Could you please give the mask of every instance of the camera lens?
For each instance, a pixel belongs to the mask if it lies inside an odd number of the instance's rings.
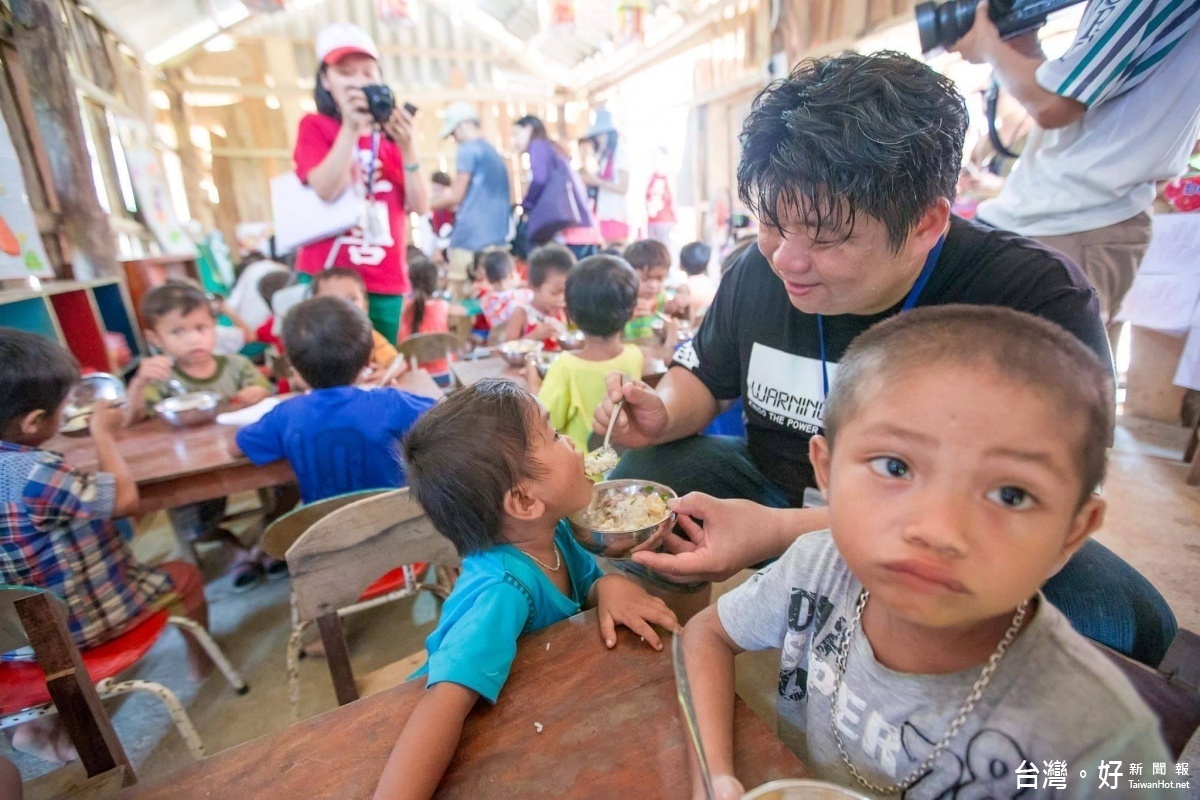
[[[969,31],[974,21],[976,4],[975,0],[950,0],[940,5],[935,2],[922,2],[914,8],[922,52],[927,53],[939,47],[948,48]]]

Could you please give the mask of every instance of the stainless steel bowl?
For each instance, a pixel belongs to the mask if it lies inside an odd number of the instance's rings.
[[[501,344],[496,348],[508,364],[513,367],[524,367],[527,357],[541,353],[543,349],[542,343],[534,340],[526,339],[519,339]]]
[[[164,399],[155,405],[155,410],[164,420],[178,427],[198,425],[214,421],[218,414],[218,407],[222,400],[221,395],[213,392],[193,392]]]
[[[580,349],[583,345],[584,341],[584,335],[582,331],[577,330],[566,332],[556,337],[556,340],[562,350],[568,351]]]
[[[615,560],[628,560],[634,552],[654,549],[660,545],[675,524],[676,516],[672,510],[660,521],[642,528],[626,530],[598,530],[592,527],[589,518],[590,506],[567,517],[574,537],[579,544],[591,553]],[[650,481],[627,479],[597,483],[594,488],[592,505],[610,493],[633,495],[641,493],[656,493],[667,499],[677,498],[675,492],[667,486]]]
[[[527,358],[528,363],[532,363],[536,366],[539,376],[544,379],[551,364],[559,357],[560,353],[556,352],[547,352],[543,351],[532,355]]]
[[[68,436],[88,436],[91,412],[95,404],[100,401],[106,401],[111,405],[121,405],[127,400],[126,387],[122,380],[110,374],[96,372],[83,376],[78,384],[74,387],[69,395],[63,411],[61,433]]]
[[[741,800],[868,800],[865,796],[842,786],[822,781],[803,779],[785,779],[770,782],[750,790],[741,796]]]

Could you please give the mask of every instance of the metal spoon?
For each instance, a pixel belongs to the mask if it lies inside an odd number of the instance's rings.
[[[715,792],[702,742],[700,736],[694,704],[687,675],[682,639],[682,629],[674,633],[672,641],[672,655],[677,694],[677,698],[683,713],[689,736],[700,770],[706,798],[715,800]]]
[[[180,396],[188,393],[187,390],[180,381],[174,378],[169,378],[166,382],[166,386],[173,396]]]
[[[588,474],[602,474],[606,471],[595,468],[597,464],[617,456],[610,443],[612,434],[616,421],[624,402],[623,397],[614,405],[602,447],[588,454],[585,459],[585,468],[588,468]],[[622,387],[624,382],[624,375],[621,379]]]

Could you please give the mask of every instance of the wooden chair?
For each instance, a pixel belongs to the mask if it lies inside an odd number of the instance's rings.
[[[416,334],[401,342],[397,347],[399,357],[404,358],[412,369],[416,369],[419,364],[444,359],[448,362],[452,360],[459,347],[459,341],[453,333],[427,333]],[[450,372],[452,386],[454,381],[453,372]]]
[[[435,529],[430,520],[405,488],[355,501],[324,516],[295,541],[286,552],[297,616],[301,622],[316,621],[324,645],[338,703],[342,705],[402,682],[425,658],[421,652],[355,680],[338,610],[353,604],[377,578],[380,561],[409,564],[422,561],[437,566],[439,581],[434,584],[417,584],[414,589],[427,589],[443,599],[449,595],[451,569],[459,567],[461,560],[452,544]]]
[[[1177,760],[1191,738],[1200,728],[1200,636],[1180,628],[1158,668],[1153,669],[1105,647],[1097,645],[1122,671],[1144,701],[1159,718],[1161,733],[1173,757]]]
[[[337,510],[357,501],[387,493],[393,490],[379,489],[344,494],[299,507],[273,522],[264,533],[261,546],[271,557],[283,560],[289,548],[317,522]],[[358,597],[356,602],[338,610],[338,615],[344,617],[416,594],[424,564],[407,564],[387,572],[376,580]],[[291,599],[292,631],[287,644],[286,665],[289,698],[293,719],[298,721],[300,684],[299,661],[303,657],[302,638],[310,622],[298,619],[294,593]]]
[[[23,600],[36,596],[54,599],[37,601],[57,605],[55,613],[62,617],[63,602],[44,590],[31,587],[0,586],[0,652],[7,652],[32,644],[39,664],[22,661],[0,662],[0,729],[11,727],[58,711],[70,731],[79,710],[72,704],[65,713],[55,693],[58,679],[64,677],[63,666],[69,658],[71,674],[80,679],[86,676],[97,701],[133,692],[145,692],[155,695],[163,702],[173,722],[195,758],[202,759],[207,753],[185,709],[171,690],[158,683],[137,679],[116,682],[115,677],[145,656],[170,623],[185,630],[200,644],[238,694],[246,694],[248,687],[204,628],[190,619],[172,616],[165,609],[151,615],[144,621],[113,639],[78,653],[71,659],[56,643],[48,652],[54,656],[50,669],[37,652],[38,636],[44,634],[46,611],[40,611],[41,627],[32,630],[25,624],[28,642],[18,640],[16,615],[25,623]],[[76,742],[82,756],[83,748]]]
[[[67,628],[65,603],[51,593],[35,588],[0,586],[0,653],[32,646],[38,665],[43,673],[47,690],[90,781],[104,782],[115,781],[118,787],[129,786],[137,781],[133,770]]]

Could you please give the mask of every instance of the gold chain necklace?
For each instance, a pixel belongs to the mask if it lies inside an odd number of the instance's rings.
[[[517,549],[543,568],[552,572],[556,572],[562,567],[562,557],[556,544],[552,544],[555,555],[555,565],[552,567],[542,561],[535,556],[521,548]]]
[[[905,791],[930,770],[934,763],[950,743],[975,707],[998,665],[1020,630],[1029,605],[1029,600],[1025,600],[1017,608],[1009,628],[984,667],[963,704],[942,738],[927,757],[904,780],[889,786],[880,786],[865,779],[852,763],[844,747],[837,723],[838,698],[842,687],[850,644],[861,622],[861,618],[870,594],[864,589],[860,595],[854,617],[842,640],[836,662],[836,677],[831,702],[831,727],[842,761],[852,776],[864,787],[880,795],[895,795]]]

